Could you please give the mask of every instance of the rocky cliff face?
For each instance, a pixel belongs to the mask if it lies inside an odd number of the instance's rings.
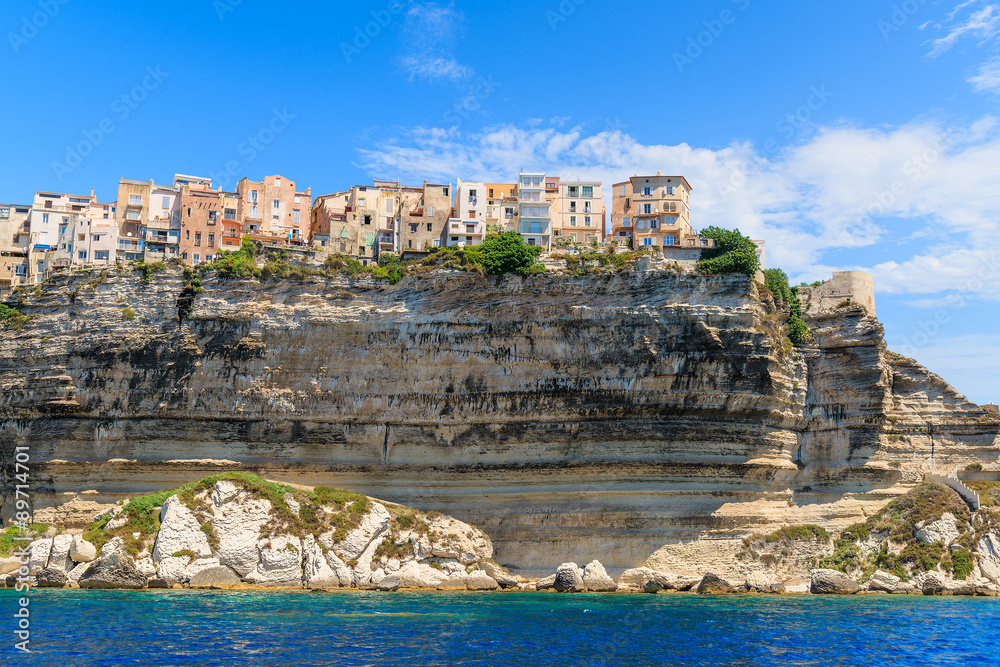
[[[179,323],[180,272],[171,269],[143,282],[138,274],[62,277],[22,305],[33,318],[21,332],[0,332],[0,443],[3,455],[4,493],[11,493],[13,447],[30,446],[34,501],[40,518],[76,515],[89,521],[101,505],[235,468],[298,483],[351,489],[401,504],[444,512],[481,527],[494,540],[496,561],[527,573],[550,572],[561,562],[599,559],[613,571],[641,564],[654,552],[655,565],[673,572],[706,544],[722,544],[782,524],[815,523],[839,529],[913,486],[931,464],[943,471],[973,462],[996,468],[999,424],[919,365],[885,352],[881,326],[859,306],[849,305],[811,318],[816,344],[795,350],[783,344],[771,297],[743,276],[706,277],[649,268],[577,277],[561,274],[486,279],[453,270],[409,275],[395,287],[369,278],[262,283],[209,280]],[[14,509],[8,494],[1,510],[6,518]]]

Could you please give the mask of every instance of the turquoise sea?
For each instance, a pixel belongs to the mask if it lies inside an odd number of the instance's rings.
[[[897,597],[832,598],[815,596],[706,598],[689,595],[585,595],[440,593],[120,591],[43,590],[30,592],[31,655],[13,650],[17,597],[13,590],[0,590],[0,623],[6,623],[0,665],[44,665],[62,667],[90,665],[198,666],[283,665],[514,665],[713,665],[1000,665],[1000,599]]]

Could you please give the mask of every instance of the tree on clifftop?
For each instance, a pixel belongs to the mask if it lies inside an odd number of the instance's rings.
[[[698,269],[707,274],[738,273],[754,276],[760,268],[760,263],[756,253],[757,247],[752,240],[740,233],[738,229],[732,230],[711,226],[701,231],[700,236],[704,238],[709,238],[715,241],[714,247],[702,249],[701,260],[698,264]]]
[[[533,266],[537,257],[541,250],[541,246],[530,246],[525,243],[521,235],[515,231],[509,231],[501,234],[488,236],[479,247],[482,257],[483,268],[487,274],[497,275],[509,272],[524,273],[528,268]]]

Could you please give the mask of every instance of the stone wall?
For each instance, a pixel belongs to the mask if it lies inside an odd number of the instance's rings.
[[[837,308],[841,304],[845,301],[851,301],[862,306],[870,317],[876,317],[873,277],[869,274],[855,271],[834,271],[832,279],[816,287],[798,287],[798,296],[802,304],[804,315],[814,315]]]

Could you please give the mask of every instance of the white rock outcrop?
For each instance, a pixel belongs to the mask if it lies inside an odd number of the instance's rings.
[[[878,569],[871,577],[868,584],[868,590],[876,592],[891,593],[900,587],[902,581],[900,577]]]
[[[181,502],[178,496],[174,495],[167,499],[162,508],[160,518],[161,524],[153,553],[153,561],[158,564],[165,558],[182,551],[192,551],[198,558],[207,558],[212,556],[212,551],[208,543],[207,536],[198,520],[192,511]]]
[[[585,587],[588,591],[597,592],[608,592],[617,590],[617,584],[608,574],[604,566],[597,560],[593,560],[585,566],[582,579]]]
[[[924,544],[930,544],[936,542],[941,542],[946,546],[950,544],[962,534],[958,529],[956,517],[951,513],[945,512],[940,519],[918,530],[915,537]]]
[[[29,548],[29,553],[28,572],[29,576],[34,575],[44,569],[47,565],[52,548],[53,539],[39,539],[30,543]]]
[[[675,589],[678,579],[675,575],[643,567],[629,569],[623,572],[619,578],[617,590],[623,592],[641,592],[654,593],[662,589],[670,590]]]
[[[260,556],[260,560],[255,569],[245,575],[243,580],[260,586],[293,587],[301,586],[303,577],[301,542],[300,538],[285,535],[259,541],[257,545]]]
[[[344,588],[349,587],[353,584],[354,576],[350,568],[336,554],[331,551],[324,549],[323,545],[317,542],[310,536],[304,540],[303,549],[305,556],[303,572],[303,577],[307,587],[314,589]]]
[[[991,532],[984,535],[980,538],[977,544],[978,555],[979,559],[978,563],[982,576],[996,584],[1000,584],[1000,539],[996,534]]]
[[[258,546],[261,526],[269,521],[272,505],[268,500],[259,498],[249,493],[242,493],[243,489],[229,480],[221,480],[216,483],[211,495],[213,511],[212,523],[214,532],[218,540],[218,548],[215,553],[221,563],[231,568],[241,576],[245,576],[256,569],[260,561]]]
[[[71,570],[75,564],[70,556],[71,548],[73,541],[73,536],[65,533],[54,537],[52,541],[52,547],[48,561],[47,568],[58,572],[65,573]]]
[[[345,561],[356,560],[361,561],[361,557],[374,542],[377,546],[388,532],[391,516],[384,506],[378,503],[372,503],[369,511],[359,522],[357,527],[349,531],[343,540],[334,544],[332,540],[332,531],[320,536],[320,540],[328,549],[332,549],[341,560]],[[370,565],[371,554],[368,559]]]

